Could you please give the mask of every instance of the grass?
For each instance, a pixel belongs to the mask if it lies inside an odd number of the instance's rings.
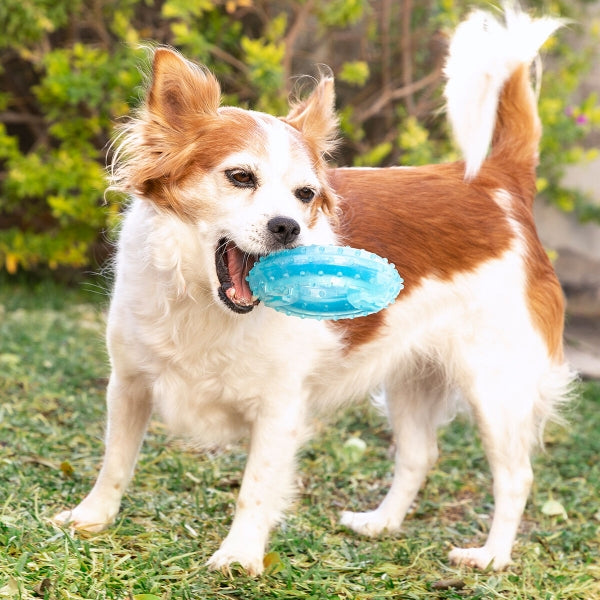
[[[72,535],[47,523],[50,515],[79,501],[93,483],[101,457],[104,420],[104,390],[108,368],[103,343],[103,297],[46,283],[37,287],[13,284],[0,286],[0,598],[100,599],[111,598],[141,600],[203,598],[410,599],[600,599],[599,533],[600,453],[600,384],[583,384],[581,397],[569,410],[570,428],[549,427],[546,437],[547,450],[535,459],[536,482],[514,551],[515,565],[503,574],[449,566],[446,555],[451,545],[480,543],[488,527],[491,504],[489,471],[471,424],[458,420],[440,434],[441,456],[400,536],[371,540],[358,537],[337,525],[341,509],[375,507],[391,479],[390,436],[384,420],[367,407],[352,408],[322,430],[300,456],[299,498],[285,523],[271,535],[268,573],[254,580],[240,571],[232,577],[206,571],[204,564],[226,533],[245,461],[243,445],[216,455],[198,454],[171,440],[158,422],[152,424],[133,484],[125,497],[116,525],[97,536]],[[356,460],[343,444],[353,436],[366,441],[365,455]]]

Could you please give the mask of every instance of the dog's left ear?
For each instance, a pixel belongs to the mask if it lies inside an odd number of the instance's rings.
[[[338,120],[335,110],[335,90],[333,77],[328,75],[322,77],[313,91],[306,99],[291,105],[289,114],[283,120],[299,131],[319,156],[329,153],[336,147],[338,124]]]

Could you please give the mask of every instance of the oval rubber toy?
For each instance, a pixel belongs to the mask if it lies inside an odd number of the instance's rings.
[[[403,287],[403,281],[394,266],[385,259],[368,251],[343,246],[302,246],[293,249],[280,251],[260,258],[252,268],[247,278],[251,290],[265,305],[286,314],[306,318],[335,320],[364,316],[381,310],[393,302]]]

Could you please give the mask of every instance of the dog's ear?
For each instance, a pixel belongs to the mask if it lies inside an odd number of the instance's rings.
[[[189,205],[182,203],[177,191],[179,183],[191,172],[191,164],[197,164],[201,144],[206,142],[206,136],[214,132],[221,96],[219,83],[209,71],[187,60],[175,51],[165,48],[159,48],[154,51],[151,80],[145,102],[131,121],[122,127],[120,144],[114,152],[111,176],[113,188],[137,194],[154,201],[157,205],[173,210],[184,218],[191,210]]]
[[[154,53],[152,72],[152,80],[147,99],[147,108],[152,115],[175,129],[184,130],[190,118],[196,118],[202,114],[211,115],[216,115],[220,102],[221,93],[219,83],[210,72],[187,60],[173,50],[162,48],[157,48]]]
[[[332,76],[327,75],[321,77],[312,93],[305,99],[297,103],[293,103],[287,116],[282,119],[299,131],[319,156],[329,153],[335,148],[338,128],[338,120],[335,111],[335,95],[334,80]]]

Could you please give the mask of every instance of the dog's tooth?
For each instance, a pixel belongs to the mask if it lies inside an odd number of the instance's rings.
[[[225,292],[228,298],[233,301],[235,299],[236,291],[234,286],[232,286],[225,291],[227,292]]]

